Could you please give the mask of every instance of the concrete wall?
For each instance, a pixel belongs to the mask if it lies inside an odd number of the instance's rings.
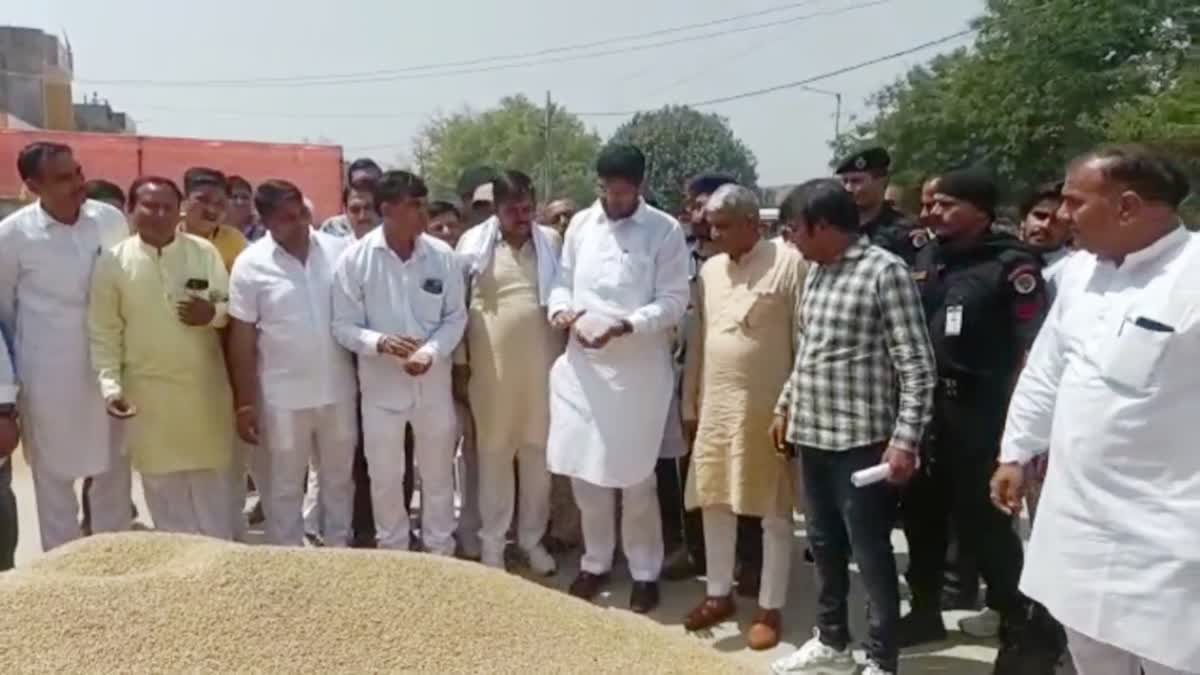
[[[37,127],[64,130],[74,130],[71,85],[73,66],[71,53],[56,38],[37,29],[6,26],[0,26],[0,110],[6,111]]]

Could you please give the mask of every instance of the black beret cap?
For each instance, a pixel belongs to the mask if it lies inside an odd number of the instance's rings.
[[[875,146],[863,149],[848,156],[840,161],[834,173],[839,175],[844,173],[869,171],[874,172],[887,172],[891,163],[890,155],[884,147]]]
[[[952,171],[942,175],[938,180],[937,187],[937,192],[971,204],[989,215],[994,215],[998,197],[998,187],[996,181],[988,171],[978,168],[969,168]]]

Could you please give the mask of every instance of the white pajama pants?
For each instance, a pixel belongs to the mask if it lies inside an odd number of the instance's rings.
[[[456,462],[457,481],[460,503],[458,536],[466,549],[477,549],[479,533],[482,526],[479,488],[480,482],[478,451],[476,446],[472,414],[468,406],[455,401],[455,406],[457,422],[456,435],[460,440]]]
[[[322,514],[320,496],[320,478],[319,474],[320,460],[315,453],[309,460],[306,486],[302,506],[302,510],[305,532],[310,535],[320,537],[322,533]]]
[[[352,471],[357,434],[357,422],[354,400],[348,400],[314,408],[291,410],[269,406],[265,407],[265,440],[268,451],[270,480],[265,495],[266,543],[283,546],[300,546],[304,544],[305,527],[303,507],[311,457],[319,464],[321,531],[328,546],[347,547],[350,539],[353,496]]]
[[[79,538],[81,534],[79,515],[80,504],[75,489],[76,479],[59,477],[39,468],[34,460],[32,468],[36,506],[39,521],[42,549],[47,552]],[[114,456],[108,472],[94,476],[90,493],[93,533],[125,531],[129,528],[132,478],[128,459],[124,456]]]
[[[263,497],[267,491],[270,478],[269,471],[269,459],[265,446],[248,444],[235,434],[233,445],[233,461],[229,472],[230,488],[228,492],[230,501],[229,511],[231,515],[234,540],[240,542],[245,541],[247,524],[243,512],[246,502],[246,476],[249,475],[254,482],[263,509],[265,514],[267,506]]]
[[[234,535],[233,520],[228,513],[231,507],[229,470],[184,471],[152,475],[143,473],[142,480],[144,495],[155,529],[166,532],[201,535],[224,540],[232,540]],[[127,518],[129,504],[125,505]]]
[[[733,588],[736,551],[737,527],[737,517],[728,506],[704,507],[702,512],[707,574],[707,596],[716,598],[729,596]],[[789,578],[790,555],[793,535],[793,525],[790,517],[767,516],[762,518],[763,540],[763,560],[759,604],[762,609],[775,610],[783,608],[786,603]]]
[[[479,536],[485,559],[503,555],[507,532],[513,518],[515,497],[513,463],[516,458],[519,484],[519,500],[517,532],[517,545],[525,551],[539,546],[548,526],[550,506],[551,477],[546,465],[546,451],[544,447],[525,447],[516,451],[482,450],[478,453],[479,479],[479,509],[481,521]]]
[[[454,457],[456,446],[456,421],[448,391],[445,399],[419,405],[404,411],[386,410],[364,401],[362,405],[364,448],[368,465],[373,509],[379,548],[405,550],[409,543],[409,505],[404,503],[403,486],[405,472],[404,449],[405,427],[411,423],[414,437],[414,461],[421,478],[421,529],[425,551],[436,555],[453,556],[455,549],[454,478]]]
[[[1066,627],[1069,649],[1078,675],[1161,675],[1187,675],[1185,671],[1177,670],[1142,658],[1111,645],[1100,642]]]
[[[634,485],[620,489],[622,497],[621,539],[632,579],[637,582],[654,582],[658,580],[663,562],[664,548],[655,474],[651,473],[646,479]],[[601,487],[577,478],[571,478],[575,501],[580,511],[585,551],[580,564],[581,570],[594,574],[610,573],[617,540],[615,510],[617,489]]]

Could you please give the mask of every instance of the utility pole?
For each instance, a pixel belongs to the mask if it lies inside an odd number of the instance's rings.
[[[545,104],[544,134],[543,165],[544,174],[543,179],[543,201],[550,202],[553,188],[551,136],[553,105],[550,91],[547,89]]]

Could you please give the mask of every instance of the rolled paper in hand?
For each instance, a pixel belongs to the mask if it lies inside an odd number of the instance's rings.
[[[856,487],[863,487],[874,484],[887,479],[891,473],[891,469],[890,465],[886,463],[882,464],[855,472],[851,477],[851,482]]]

